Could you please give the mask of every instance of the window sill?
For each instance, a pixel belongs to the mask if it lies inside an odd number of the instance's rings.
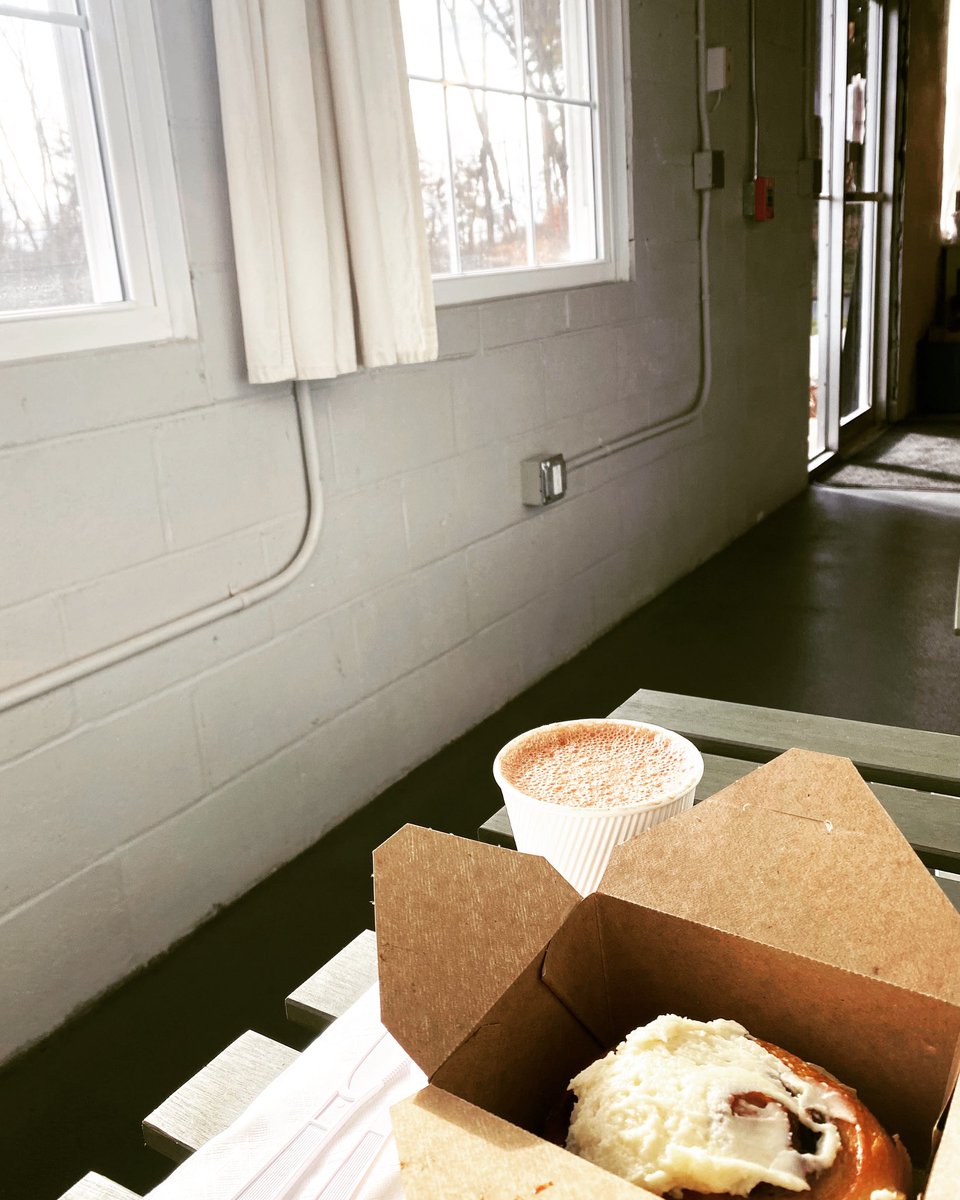
[[[132,345],[174,341],[197,337],[195,317],[192,310],[172,314],[161,308],[121,303],[84,309],[46,311],[0,318],[0,365]]]
[[[456,277],[437,278],[433,281],[435,304],[439,308],[498,299],[507,299],[623,280],[629,278],[612,261],[594,263],[543,267],[534,270],[498,271],[484,272]]]

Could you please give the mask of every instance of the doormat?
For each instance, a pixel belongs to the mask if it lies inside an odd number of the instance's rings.
[[[901,489],[960,492],[960,423],[932,422],[894,427],[849,460],[840,463],[815,480],[819,484],[841,488]]]

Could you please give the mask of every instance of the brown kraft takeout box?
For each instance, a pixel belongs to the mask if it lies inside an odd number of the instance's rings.
[[[491,1200],[656,1197],[540,1137],[574,1074],[618,1043],[633,1028],[663,1013],[738,1020],[754,1035],[824,1067],[858,1093],[889,1132],[899,1134],[910,1152],[926,1200],[960,1199],[960,1100],[946,1108],[956,1081],[960,1032],[960,918],[848,760],[793,749],[704,802],[616,849],[598,892],[583,899],[541,858],[407,825],[373,855],[382,1019],[430,1079],[429,1086],[392,1110],[406,1200]]]

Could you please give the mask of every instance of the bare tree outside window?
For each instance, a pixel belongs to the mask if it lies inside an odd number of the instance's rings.
[[[195,336],[196,326],[156,40],[154,0],[18,0],[0,5],[0,363]]]
[[[94,265],[90,260],[77,166],[75,131],[80,123],[92,124],[92,116],[78,110],[91,106],[84,76],[81,96],[70,95],[69,82],[82,69],[83,57],[78,30],[20,18],[0,17],[0,312],[27,311],[85,305],[105,297],[96,294]],[[94,169],[101,171],[98,155]]]
[[[587,0],[508,0],[440,0],[439,33],[434,0],[403,0],[403,13],[431,259],[435,275],[458,270],[449,251],[453,233],[460,272],[527,267],[593,260],[598,255],[594,192],[594,103],[587,56]],[[450,154],[427,124],[426,113],[444,113]]]

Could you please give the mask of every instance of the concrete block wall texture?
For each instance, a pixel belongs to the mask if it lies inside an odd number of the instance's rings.
[[[367,372],[312,386],[327,510],[318,551],[301,578],[270,601],[0,716],[0,1060],[12,1056],[315,840],[337,822],[804,487],[811,206],[795,194],[802,107],[800,7],[759,0],[760,87],[766,90],[763,169],[778,176],[777,220],[751,227],[740,215],[740,182],[748,170],[747,0],[709,4],[710,40],[733,48],[735,81],[712,121],[714,145],[726,151],[728,189],[715,195],[710,243],[715,382],[708,406],[694,423],[573,474],[568,499],[545,511],[524,510],[519,497],[519,461],[544,449],[573,453],[691,406],[699,373],[698,209],[689,159],[697,144],[694,3],[634,0],[630,7],[635,281],[441,310],[439,363]],[[214,600],[275,571],[293,554],[303,527],[305,495],[290,391],[246,382],[229,228],[210,13],[194,0],[165,0],[155,6],[200,334],[198,341],[35,361],[0,369],[0,635],[7,683]]]

